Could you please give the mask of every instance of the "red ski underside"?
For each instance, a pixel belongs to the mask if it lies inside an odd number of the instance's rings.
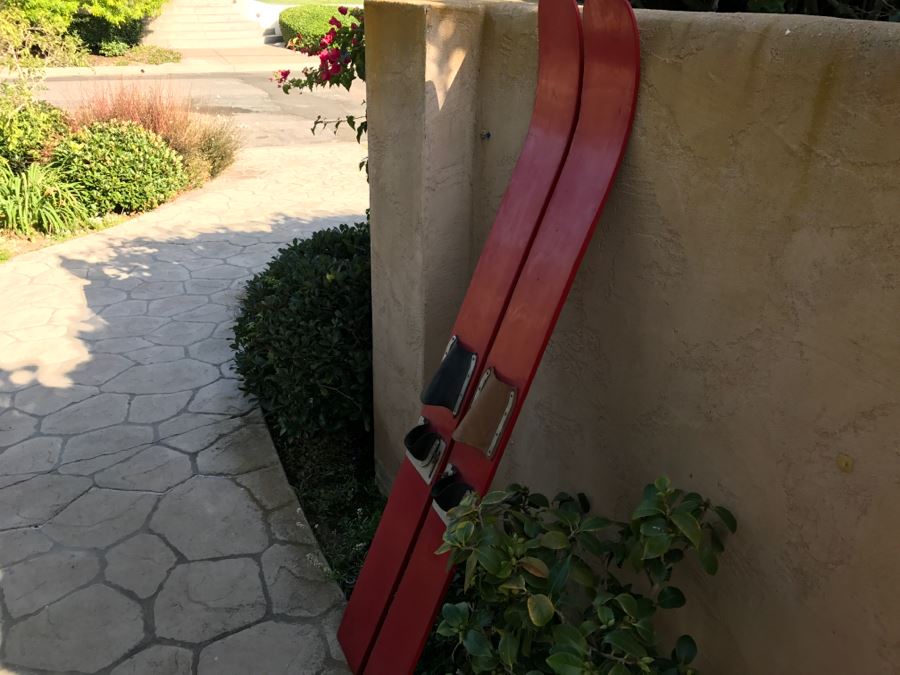
[[[531,124],[516,166],[481,255],[453,329],[462,346],[478,355],[477,365],[462,403],[463,412],[483,369],[484,358],[494,338],[564,160],[577,117],[581,78],[582,48],[580,17],[575,0],[541,0],[539,10],[539,75]],[[430,504],[430,487],[406,458],[398,473],[382,518],[337,634],[352,671],[361,673]],[[426,405],[421,413],[448,444],[462,412],[455,418],[448,409]],[[448,452],[444,452],[431,482],[441,476]]]
[[[491,460],[480,450],[458,443],[451,443],[448,460],[459,470],[460,478],[482,495],[488,490],[542,356],[606,200],[631,129],[639,75],[639,38],[633,13],[627,0],[587,0],[584,9],[584,71],[579,119],[569,153],[485,364],[493,368],[499,379],[517,389],[516,402]],[[430,509],[364,671],[365,675],[399,675],[413,671],[452,576],[447,556],[433,553],[441,544],[446,524]]]

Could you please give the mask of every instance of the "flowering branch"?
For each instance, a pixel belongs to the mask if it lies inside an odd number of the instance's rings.
[[[365,36],[364,11],[360,8],[349,8],[342,6],[337,9],[341,18],[334,16],[328,22],[330,29],[320,37],[298,35],[287,44],[288,48],[319,58],[319,66],[303,68],[299,77],[293,77],[290,70],[277,70],[270,79],[287,94],[294,89],[312,91],[317,88],[339,86],[349,90],[356,79],[365,81]],[[335,119],[328,119],[320,115],[315,120],[311,130],[314,135],[319,128],[326,129],[330,127],[336,133],[343,124],[355,131],[358,143],[367,132],[367,115],[348,115]],[[365,158],[359,167],[366,167],[367,162]]]

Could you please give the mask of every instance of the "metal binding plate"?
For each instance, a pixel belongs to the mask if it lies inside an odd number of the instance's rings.
[[[470,405],[464,417],[452,434],[453,439],[483,451],[488,458],[493,457],[516,402],[516,389],[498,379],[493,368],[487,368],[483,373],[476,388]]]

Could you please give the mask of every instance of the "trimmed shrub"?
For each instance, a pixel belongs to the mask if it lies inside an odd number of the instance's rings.
[[[279,15],[279,22],[283,39],[286,43],[299,36],[299,46],[318,51],[319,41],[329,29],[328,20],[338,14],[338,5],[301,5],[286,9]]]
[[[91,124],[57,145],[52,156],[53,162],[69,180],[82,186],[86,205],[92,215],[103,215],[110,212],[136,212],[153,208],[168,200],[187,185],[188,181],[181,158],[160,136],[131,121],[112,121]]]
[[[81,201],[81,196],[77,186],[67,181],[53,168],[33,163],[22,173],[14,173],[6,162],[0,162],[0,230],[8,230],[23,235],[30,235],[36,231],[46,234],[62,234],[80,228],[87,221],[88,213]]]
[[[190,187],[196,187],[217,175],[231,164],[240,145],[238,132],[229,119],[206,117],[195,112],[190,101],[166,88],[128,85],[93,92],[74,114],[75,123],[81,126],[103,121],[130,120],[160,135],[183,159]]]
[[[11,169],[15,171],[22,171],[30,164],[47,158],[51,149],[69,133],[69,124],[65,112],[48,103],[36,100],[30,100],[21,105],[15,105],[13,100],[0,98],[0,156],[8,162]]]
[[[266,269],[248,283],[235,328],[236,369],[243,379],[243,388],[258,398],[273,430],[283,444],[323,435],[367,433],[371,426],[372,382],[371,290],[369,252],[369,226],[363,223],[316,232],[309,240],[297,241],[282,250]]]
[[[116,44],[121,45],[116,49],[122,49],[122,54],[131,47],[139,44],[144,30],[144,21],[140,19],[128,21],[116,25],[105,19],[87,14],[81,14],[74,17],[69,31],[78,36],[92,53],[108,56],[117,56],[121,54],[105,53],[112,49],[111,45]]]

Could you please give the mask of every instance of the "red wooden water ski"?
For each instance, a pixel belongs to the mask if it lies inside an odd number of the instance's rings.
[[[451,437],[483,367],[484,358],[492,343],[568,149],[577,116],[581,80],[582,46],[580,15],[575,0],[539,0],[539,73],[531,124],[520,155],[453,328],[453,338],[444,362],[430,389],[436,390],[423,395],[422,423],[407,436],[407,456],[395,480],[392,492],[337,634],[353,672],[361,672],[429,507],[431,485],[443,470]]]
[[[482,494],[488,489],[605,202],[625,148],[632,124],[639,74],[639,38],[633,13],[627,0],[586,0],[583,19],[584,41],[584,70],[579,118],[568,155],[488,356],[482,381],[454,436],[461,439],[450,444],[448,465],[457,473],[450,475],[433,503],[449,508],[470,488]],[[452,576],[446,556],[433,553],[441,545],[445,524],[436,507],[429,511],[363,673],[367,675],[396,675],[412,673]]]

